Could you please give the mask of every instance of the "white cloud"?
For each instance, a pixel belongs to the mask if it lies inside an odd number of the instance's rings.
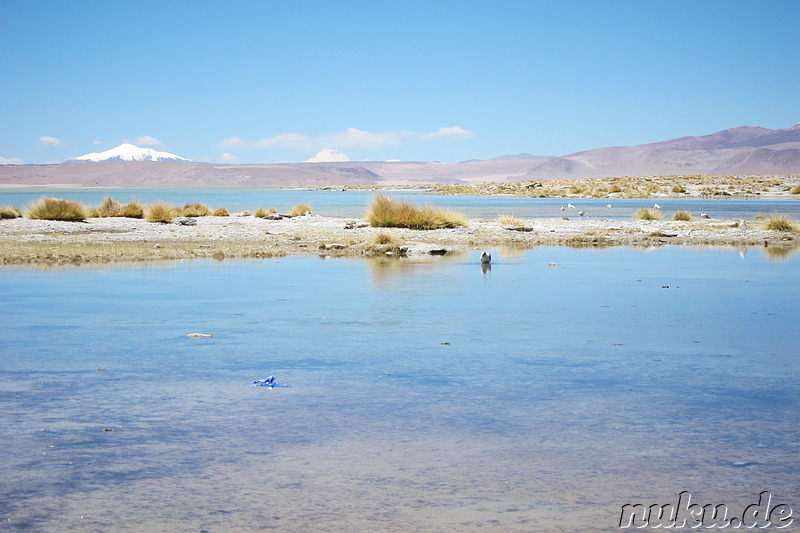
[[[94,140],[93,143],[93,144],[98,145],[103,144],[103,141],[98,140]]]
[[[228,161],[228,162],[237,160],[236,156],[227,152],[223,152],[220,157],[222,161]]]
[[[7,165],[19,165],[24,164],[23,160],[16,158],[11,158],[1,157],[0,155],[0,164]]]
[[[325,140],[327,145],[342,146],[365,147],[374,147],[400,144],[404,136],[406,136],[411,132],[371,132],[350,127],[343,132],[333,133],[319,138]]]
[[[62,141],[60,139],[50,136],[42,136],[38,138],[39,143],[43,145],[53,145],[53,146],[62,144]]]
[[[234,137],[227,138],[223,139],[222,143],[222,146],[239,146],[243,143],[246,142],[242,139],[234,136]]]
[[[240,149],[259,150],[274,148],[287,148],[299,150],[321,149],[326,146],[345,147],[375,147],[400,144],[407,137],[414,134],[410,132],[372,132],[351,127],[343,131],[316,136],[312,136],[296,133],[282,133],[274,136],[252,141],[247,140],[237,137],[223,138],[222,147],[235,147]]]
[[[471,137],[475,135],[475,132],[456,126],[449,127],[443,127],[433,132],[427,134],[422,137],[424,139],[431,139],[447,137]]]
[[[273,148],[274,147],[286,147],[303,148],[310,138],[301,134],[293,133],[283,133],[278,135],[254,141],[250,141],[234,136],[223,140],[222,146],[253,150]]]
[[[288,132],[256,140],[250,140],[235,136],[224,138],[219,146],[223,149],[241,151],[258,151],[278,149],[312,152],[318,152],[316,156],[308,161],[334,161],[349,160],[348,156],[337,150],[349,148],[365,148],[372,149],[440,138],[468,138],[476,133],[458,126],[443,127],[428,134],[403,130],[376,132],[350,127],[342,131],[313,136],[294,132]],[[335,159],[342,156],[348,159]]]
[[[345,154],[334,149],[324,148],[317,153],[314,157],[303,162],[317,163],[324,162],[345,162],[350,161],[350,158]]]
[[[140,136],[135,139],[132,144],[139,146],[156,146],[163,145],[161,141],[153,137],[149,136]]]

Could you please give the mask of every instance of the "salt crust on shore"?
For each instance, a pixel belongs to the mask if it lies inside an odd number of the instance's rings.
[[[126,218],[94,218],[82,223],[23,219],[0,220],[0,261],[7,264],[62,261],[102,261],[149,260],[206,257],[262,257],[317,254],[348,256],[385,254],[385,250],[373,243],[377,233],[390,234],[401,242],[406,255],[426,254],[433,250],[445,249],[449,253],[496,247],[524,248],[560,245],[593,247],[620,246],[652,247],[665,245],[792,246],[797,245],[796,234],[764,230],[760,221],[752,221],[744,232],[733,220],[701,219],[686,222],[595,219],[531,219],[524,222],[531,231],[517,231],[503,226],[496,220],[469,220],[467,227],[435,230],[360,227],[345,229],[346,223],[361,222],[350,219],[308,215],[284,220],[266,220],[250,216],[198,217],[196,225],[161,224]]]

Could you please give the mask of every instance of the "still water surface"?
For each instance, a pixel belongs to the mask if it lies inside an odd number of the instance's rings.
[[[739,512],[765,490],[800,512],[800,390],[797,385],[800,260],[796,254],[775,262],[759,250],[661,248],[657,250],[540,248],[515,254],[496,251],[492,269],[483,273],[476,253],[454,257],[393,261],[299,257],[254,261],[214,261],[50,270],[0,270],[0,515],[3,531],[615,531],[623,503],[670,503],[685,489],[700,503],[724,503]],[[252,381],[272,375],[290,388],[249,387]],[[211,333],[212,339],[188,339],[191,332]]]
[[[355,218],[362,217],[375,192],[289,189],[197,188],[130,189],[78,188],[46,189],[40,188],[0,188],[0,205],[12,205],[22,210],[32,202],[45,195],[76,201],[93,206],[99,205],[107,195],[121,202],[127,202],[133,199],[145,204],[161,201],[180,206],[190,202],[200,202],[215,208],[224,205],[230,212],[253,211],[259,207],[273,207],[284,213],[300,202],[311,204],[314,213],[318,215]],[[583,210],[589,218],[618,219],[630,219],[635,211],[642,207],[653,207],[655,201],[646,199],[614,199],[592,198],[565,199],[557,198],[530,198],[503,196],[430,195],[422,191],[382,191],[393,198],[454,209],[471,218],[496,218],[498,214],[507,214],[525,218],[560,218],[564,216],[577,217],[578,210]],[[684,199],[666,198],[657,200],[666,218],[670,218],[675,211],[686,210],[697,218],[704,211],[714,218],[731,219],[752,219],[760,215],[776,212],[788,215],[795,219],[800,218],[800,200],[795,198],[779,199],[713,199]],[[569,203],[576,207],[562,211],[560,207]],[[607,207],[610,201],[612,208]]]

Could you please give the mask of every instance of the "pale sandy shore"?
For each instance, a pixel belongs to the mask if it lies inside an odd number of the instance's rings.
[[[142,220],[123,218],[93,218],[83,222],[66,222],[23,219],[0,220],[0,264],[51,263],[91,263],[201,258],[272,257],[295,255],[366,256],[442,254],[505,248],[525,249],[540,246],[604,247],[613,246],[654,247],[671,245],[680,246],[758,246],[785,252],[800,245],[800,237],[797,233],[766,230],[763,221],[750,220],[745,229],[739,227],[738,221],[714,219],[697,219],[687,222],[595,219],[528,219],[523,227],[504,226],[497,220],[469,220],[466,227],[436,230],[414,230],[394,228],[374,228],[359,220],[310,215],[280,220],[266,220],[250,216],[198,217],[195,225],[149,223]],[[391,235],[392,243],[376,244],[378,234]]]

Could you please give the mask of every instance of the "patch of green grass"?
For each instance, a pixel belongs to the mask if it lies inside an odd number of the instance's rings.
[[[673,220],[676,221],[689,221],[693,220],[691,215],[688,211],[682,210],[680,211],[676,211],[673,216]]]
[[[639,208],[634,214],[634,219],[639,220],[662,220],[662,215],[660,211],[656,209],[650,208]]]
[[[87,211],[80,203],[72,201],[54,198],[44,197],[28,206],[26,213],[26,217],[32,219],[71,221],[84,221],[87,217]]]
[[[797,228],[789,216],[782,214],[774,213],[768,217],[765,222],[767,230],[790,232],[796,232]]]
[[[372,227],[398,227],[423,230],[430,229],[452,228],[466,225],[466,219],[462,214],[448,210],[438,209],[428,205],[421,207],[414,203],[405,201],[396,201],[378,193],[370,203],[365,217]]]
[[[149,222],[160,223],[170,223],[172,219],[177,215],[177,209],[173,206],[165,202],[157,202],[150,205],[145,209],[145,220]]]
[[[19,218],[23,215],[18,208],[11,206],[0,206],[0,219],[12,219]]]
[[[294,206],[293,206],[289,213],[290,216],[293,217],[303,216],[311,213],[312,209],[310,205],[305,203],[300,203]]]

